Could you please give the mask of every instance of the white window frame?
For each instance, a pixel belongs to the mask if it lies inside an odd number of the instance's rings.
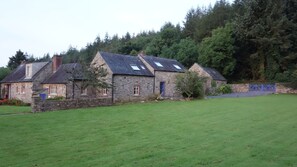
[[[107,88],[103,88],[102,90],[101,88],[102,95],[107,96]]]
[[[139,96],[140,94],[140,85],[134,85],[133,90],[134,97],[135,96]]]
[[[49,85],[49,94],[52,95],[57,95],[57,86],[55,85]],[[55,92],[52,91],[55,90]],[[53,89],[54,88],[56,89]]]

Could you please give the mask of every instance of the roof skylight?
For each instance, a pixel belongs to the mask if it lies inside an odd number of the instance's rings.
[[[138,66],[136,65],[130,65],[133,70],[138,71],[140,70]]]
[[[142,64],[141,67],[144,71],[145,69],[145,68]]]
[[[159,62],[153,62],[159,67],[163,67],[163,65]]]
[[[174,67],[179,70],[181,69],[181,67],[175,64],[173,64]]]

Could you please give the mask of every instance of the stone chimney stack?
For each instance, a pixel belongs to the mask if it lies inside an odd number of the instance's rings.
[[[55,73],[62,63],[62,56],[58,55],[54,55],[52,59],[52,72]]]

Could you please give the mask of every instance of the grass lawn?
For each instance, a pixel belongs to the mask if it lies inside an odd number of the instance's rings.
[[[12,106],[4,105],[0,105],[0,117],[1,115],[16,114],[23,113],[27,113],[31,112],[31,107],[29,106]]]
[[[135,166],[167,166],[224,166],[228,167],[232,166],[261,167],[287,166],[291,167],[297,165],[297,95],[272,95],[263,97],[215,99],[181,102],[140,103],[106,107],[57,112],[51,112],[35,114],[15,115],[0,115],[0,166],[51,166],[55,167],[68,166],[74,167],[91,166],[122,166],[126,167]]]

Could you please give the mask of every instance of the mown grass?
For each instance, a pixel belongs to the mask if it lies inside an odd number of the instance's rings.
[[[98,108],[82,109],[67,111],[20,115],[0,116],[0,166],[99,166],[194,166],[254,166],[270,166],[297,166],[297,96],[291,95],[271,95],[262,97],[244,98],[212,99],[195,101],[177,102],[142,103]]]
[[[29,106],[14,106],[4,105],[0,105],[0,115],[16,114],[23,113],[27,113],[31,112],[31,107]]]

